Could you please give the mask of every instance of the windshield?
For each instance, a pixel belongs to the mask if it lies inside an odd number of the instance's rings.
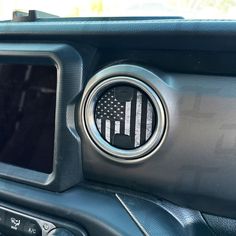
[[[17,10],[20,11],[37,10],[49,13],[61,17],[114,17],[137,16],[181,16],[187,19],[236,19],[236,0],[68,0],[64,1],[54,0],[0,0],[0,20],[8,20],[12,19],[12,12]]]

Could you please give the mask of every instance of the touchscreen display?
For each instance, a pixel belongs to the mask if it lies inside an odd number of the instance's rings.
[[[22,65],[0,64],[0,162],[41,172],[48,173],[52,173],[53,163],[54,141],[55,117],[56,89],[57,77],[57,71],[54,66]]]

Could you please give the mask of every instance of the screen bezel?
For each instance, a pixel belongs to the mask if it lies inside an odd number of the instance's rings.
[[[0,163],[0,177],[9,179],[56,191],[63,191],[68,188],[79,182],[82,178],[81,163],[81,158],[79,137],[75,130],[74,124],[71,120],[74,114],[74,100],[82,88],[82,61],[78,52],[70,46],[65,44],[15,44],[8,43],[4,44],[0,44],[0,64],[20,64],[43,65],[54,65],[57,69],[57,83],[55,121],[54,146],[53,169],[52,173],[48,174],[3,163]]]

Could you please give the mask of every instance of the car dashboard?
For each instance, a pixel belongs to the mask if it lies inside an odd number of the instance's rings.
[[[0,23],[0,182],[0,235],[47,235],[90,236],[189,235],[232,235],[236,233],[235,221],[236,217],[235,208],[236,191],[233,186],[236,175],[235,149],[236,109],[236,43],[236,21],[213,21],[187,20],[179,18],[135,17],[125,18],[37,19],[31,22],[9,21]]]

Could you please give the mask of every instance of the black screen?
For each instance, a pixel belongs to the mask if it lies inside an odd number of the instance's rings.
[[[6,163],[16,166],[51,174],[53,166],[54,136],[55,120],[56,87],[57,79],[57,71],[54,66],[22,65],[11,65],[1,64],[0,67],[0,161]]]

